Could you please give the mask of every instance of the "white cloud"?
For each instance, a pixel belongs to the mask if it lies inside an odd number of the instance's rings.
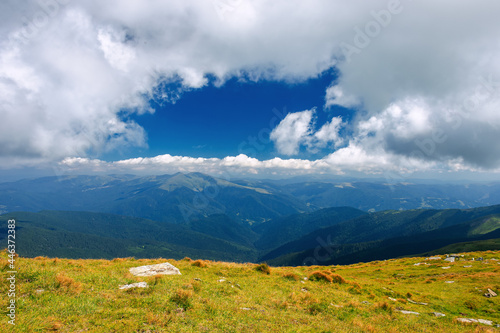
[[[274,80],[303,81],[333,67],[340,75],[326,92],[325,107],[341,106],[359,108],[348,125],[352,135],[343,139],[339,135],[340,122],[333,120],[315,133],[307,112],[283,125],[274,136],[278,148],[283,154],[293,155],[303,145],[311,149],[325,145],[337,149],[326,160],[341,168],[364,170],[366,165],[387,167],[392,164],[403,167],[408,159],[455,169],[496,169],[500,164],[500,80],[499,1],[489,0],[477,2],[435,1],[399,1],[399,9],[382,25],[375,16],[388,10],[392,1],[376,0],[370,2],[277,0],[272,2],[261,0],[215,1],[183,0],[162,1],[112,0],[107,1],[87,0],[4,0],[0,7],[0,161],[26,165],[117,149],[127,145],[146,146],[146,134],[142,128],[119,112],[123,109],[138,113],[151,112],[146,99],[174,102],[188,89],[197,89],[207,84],[206,74],[214,74],[219,84],[234,76],[257,80]],[[340,46],[343,42],[355,45],[360,38],[369,41],[346,61]],[[168,92],[158,88],[162,83],[177,80],[180,88]],[[340,161],[348,157],[357,164]]]
[[[348,95],[343,91],[341,87],[337,85],[333,85],[326,89],[325,103],[325,107],[329,107],[334,105],[338,105],[347,108],[352,108],[360,105],[360,101],[356,96],[352,95]]]
[[[301,112],[289,113],[270,134],[270,138],[275,144],[279,152],[286,155],[294,155],[298,153],[301,145],[307,142],[311,133],[311,123],[315,110],[306,110]]]

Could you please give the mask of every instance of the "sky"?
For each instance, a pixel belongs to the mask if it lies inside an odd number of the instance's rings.
[[[329,0],[167,0],[25,0],[5,0],[0,3],[0,180],[51,174],[155,174],[191,172],[248,177],[289,177],[305,175],[376,177],[399,181],[416,177],[440,179],[500,179],[500,40],[499,1],[490,0],[472,1],[389,0],[353,1]]]

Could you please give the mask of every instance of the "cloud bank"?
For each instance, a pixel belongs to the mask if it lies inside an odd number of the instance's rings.
[[[310,149],[330,147],[332,153],[317,161],[289,160],[290,168],[297,163],[321,170],[325,163],[336,172],[397,169],[401,171],[432,166],[442,170],[497,170],[500,165],[500,40],[499,1],[490,0],[477,2],[373,0],[368,3],[324,0],[303,1],[225,0],[202,1],[194,0],[151,1],[125,0],[31,0],[25,1],[5,0],[0,5],[0,160],[3,165],[32,165],[53,161],[95,161],[86,157],[131,146],[147,147],[147,133],[128,117],[133,113],[153,113],[148,101],[175,102],[185,90],[199,89],[208,84],[207,75],[213,76],[220,85],[233,76],[255,81],[264,80],[304,81],[332,68],[338,72],[338,78],[325,92],[325,109],[337,106],[351,108],[354,115],[347,125],[336,117],[317,131],[313,125],[312,110],[289,115],[274,129],[272,138],[281,154],[295,156],[303,145]],[[253,161],[238,156],[220,160],[204,160],[198,164],[220,166],[239,158],[257,165],[279,164],[286,160]],[[175,90],[162,89],[173,81],[180,87]],[[339,129],[342,125],[349,129],[340,138]],[[200,160],[187,158],[193,166]],[[107,167],[125,162],[104,163]]]

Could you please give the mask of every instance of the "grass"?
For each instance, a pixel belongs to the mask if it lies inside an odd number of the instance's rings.
[[[45,258],[17,258],[16,303],[17,307],[16,332],[282,332],[499,332],[496,328],[480,324],[462,324],[456,318],[470,318],[491,320],[496,324],[500,323],[500,297],[488,298],[482,296],[488,288],[500,292],[500,262],[492,259],[500,257],[500,251],[465,253],[465,260],[452,263],[441,261],[427,261],[423,258],[406,258],[344,266],[312,267],[272,267],[261,265],[206,261],[186,260],[147,259],[81,260]],[[182,275],[169,276],[135,277],[128,272],[131,267],[165,262],[169,262],[180,269]],[[150,287],[124,290],[119,290],[118,285],[146,281]],[[8,269],[5,250],[0,257],[0,278],[5,281]],[[0,332],[10,332],[12,328],[4,315],[0,321]],[[6,310],[8,297],[0,297],[0,306]],[[0,291],[3,295],[7,295],[7,283],[1,283]],[[421,315],[403,314],[398,310],[415,311]],[[432,312],[445,313],[446,317],[436,318]],[[471,261],[472,257],[483,257],[485,261]],[[416,262],[430,264],[415,266]]]

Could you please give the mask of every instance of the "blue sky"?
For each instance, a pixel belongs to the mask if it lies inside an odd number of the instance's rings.
[[[500,172],[500,87],[499,2],[488,0],[479,3],[446,1],[375,0],[369,2],[276,0],[271,3],[263,0],[182,0],[144,2],[137,0],[71,0],[20,1],[5,0],[0,5],[0,179],[45,174],[94,174],[117,173],[155,174],[197,171],[217,175],[229,173],[243,177],[289,177],[301,175],[323,175],[373,177],[404,181],[413,177],[499,179]]]
[[[219,87],[210,84],[205,87],[187,92],[175,103],[160,104],[151,99],[150,104],[155,110],[155,114],[133,115],[132,119],[146,130],[148,138],[148,148],[134,149],[119,154],[113,153],[103,158],[111,161],[117,158],[130,158],[138,155],[150,157],[167,153],[174,155],[222,158],[226,156],[235,156],[241,153],[260,159],[267,159],[281,155],[269,139],[269,132],[290,112],[301,111],[317,107],[318,127],[334,116],[341,115],[347,119],[353,112],[341,107],[324,109],[325,99],[325,91],[336,77],[330,70],[317,78],[311,78],[304,82],[291,83],[285,82],[253,82],[246,80],[231,79]],[[303,150],[301,156],[312,156],[308,152]]]

